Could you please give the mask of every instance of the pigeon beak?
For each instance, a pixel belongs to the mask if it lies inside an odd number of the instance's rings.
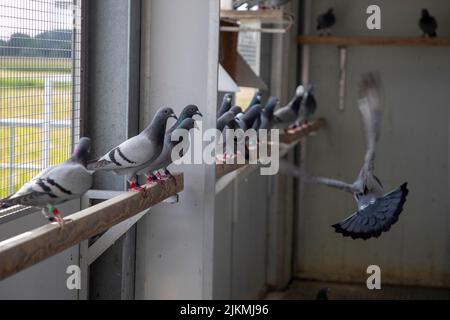
[[[196,113],[194,114],[201,116],[199,117],[203,117],[202,113],[200,111],[196,111]]]
[[[170,116],[170,117],[175,119],[178,120],[178,118],[175,113],[172,113]]]

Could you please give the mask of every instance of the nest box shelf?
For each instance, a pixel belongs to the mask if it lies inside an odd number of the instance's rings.
[[[230,32],[250,32],[273,33],[285,33],[291,28],[294,23],[294,19],[293,16],[280,9],[265,9],[263,10],[221,10],[220,15],[220,19],[234,25],[223,26],[219,27],[221,31]],[[262,27],[246,26],[246,25],[255,23],[277,25],[281,25],[281,27]]]
[[[297,37],[298,44],[311,45],[325,45],[348,46],[421,46],[450,46],[450,37],[438,37],[434,38],[414,37],[390,37],[368,36],[330,36],[308,35],[301,35]]]

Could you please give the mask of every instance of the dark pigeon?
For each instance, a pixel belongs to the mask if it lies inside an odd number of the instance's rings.
[[[232,94],[230,93],[226,93],[224,96],[222,103],[217,113],[216,117],[218,118],[221,116],[226,112],[230,110],[232,101]]]
[[[428,10],[426,9],[422,9],[422,15],[420,20],[419,21],[419,25],[423,33],[424,38],[425,37],[427,36],[432,38],[437,36],[436,29],[437,31],[437,22],[435,18],[429,14]]]
[[[320,35],[324,33],[329,35],[331,27],[336,23],[336,19],[332,9],[331,7],[328,11],[323,14],[319,15],[317,19],[317,30],[320,31]]]

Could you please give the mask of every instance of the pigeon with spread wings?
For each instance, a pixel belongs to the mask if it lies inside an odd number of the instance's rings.
[[[379,137],[381,120],[380,87],[380,82],[377,75],[370,73],[363,76],[360,87],[360,98],[358,103],[365,131],[367,147],[363,166],[356,181],[351,184],[337,180],[319,177],[310,177],[303,174],[302,176],[306,182],[313,182],[322,184],[352,193],[357,203],[358,211],[342,221],[333,225],[336,231],[346,237],[358,238],[366,240],[373,237],[377,238],[384,232],[388,231],[398,220],[399,216],[403,209],[408,194],[407,183],[403,183],[400,187],[386,194],[383,194],[383,187],[380,180],[374,175],[375,146]]]

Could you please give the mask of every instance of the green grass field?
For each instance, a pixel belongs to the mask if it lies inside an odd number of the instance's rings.
[[[67,74],[71,72],[71,59],[16,58],[0,57],[0,119],[41,119],[44,112],[44,79],[45,75],[62,74]],[[14,130],[14,164],[40,166],[43,157],[42,146],[43,135],[41,127],[24,127],[16,126]],[[55,82],[53,86],[51,101],[52,111],[50,118],[56,120],[71,120],[71,87],[69,83]],[[52,128],[50,136],[50,154],[49,165],[55,164],[65,160],[69,156],[71,141],[69,128],[58,129]],[[10,141],[12,132],[10,128],[0,125],[0,164],[9,164],[11,151]],[[38,172],[37,170],[23,169],[13,169],[13,179],[14,191]],[[9,192],[11,170],[0,167],[0,198],[6,197]]]

